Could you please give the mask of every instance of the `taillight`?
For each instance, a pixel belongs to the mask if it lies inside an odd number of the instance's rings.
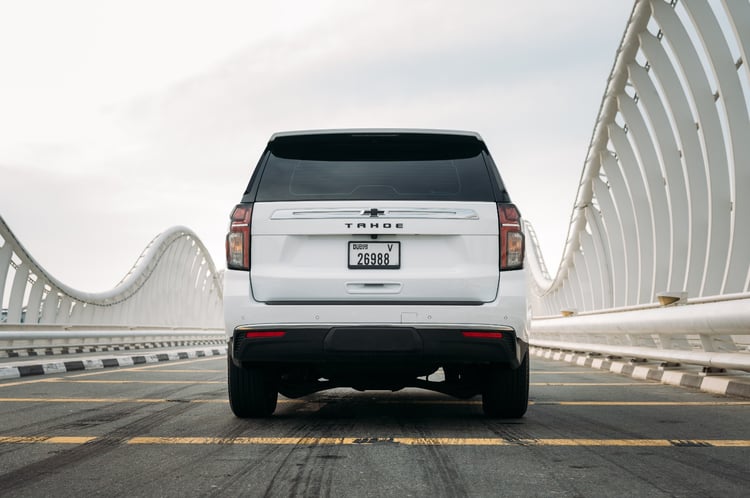
[[[252,205],[239,204],[234,208],[230,217],[230,228],[226,238],[226,253],[227,267],[230,269],[245,270],[250,270],[250,226],[252,211]]]
[[[513,270],[523,268],[524,253],[525,249],[524,236],[522,229],[520,214],[515,205],[511,204],[498,204],[498,211],[500,230],[500,270]]]

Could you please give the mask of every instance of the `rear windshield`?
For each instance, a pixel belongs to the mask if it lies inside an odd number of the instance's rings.
[[[404,200],[495,201],[491,181],[484,158],[484,145],[473,137],[430,135],[331,135],[276,138],[269,146],[267,159],[256,196],[257,201],[335,200]]]

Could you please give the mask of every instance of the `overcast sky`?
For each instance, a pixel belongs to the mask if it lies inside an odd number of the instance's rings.
[[[485,138],[514,201],[535,227],[552,273],[560,259],[585,156],[609,72],[633,5],[630,0],[440,1],[395,0],[359,1],[183,1],[131,0],[127,2],[0,0],[0,213],[27,249],[52,275],[74,288],[91,292],[113,288],[153,237],[173,224],[193,229],[208,247],[218,268],[224,267],[224,237],[231,208],[238,201],[269,135],[280,130],[364,127],[408,127],[474,130]]]

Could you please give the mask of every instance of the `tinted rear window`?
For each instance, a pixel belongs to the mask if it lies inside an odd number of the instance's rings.
[[[484,158],[484,145],[474,137],[445,135],[318,135],[276,138],[269,146],[267,159],[257,193],[256,201],[333,200],[404,200],[495,201],[491,180]]]

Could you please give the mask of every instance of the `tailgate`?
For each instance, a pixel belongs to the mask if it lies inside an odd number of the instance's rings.
[[[251,234],[251,285],[254,298],[262,302],[355,302],[367,301],[481,303],[495,300],[499,276],[498,261],[499,248],[497,205],[490,202],[374,201],[258,202],[253,207]]]

